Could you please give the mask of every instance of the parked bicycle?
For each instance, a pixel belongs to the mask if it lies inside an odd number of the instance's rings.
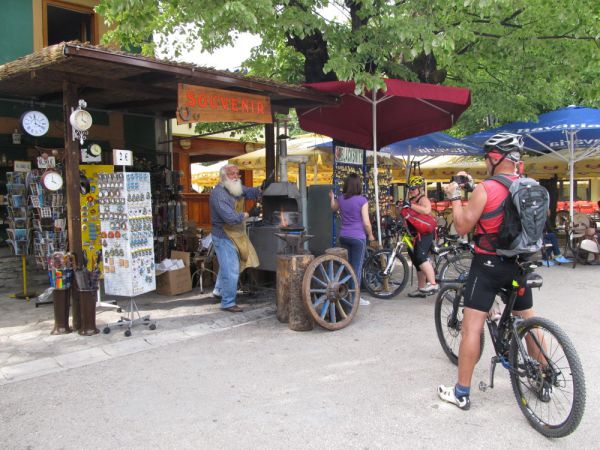
[[[495,369],[498,363],[509,371],[513,391],[519,407],[533,428],[547,437],[563,437],[573,432],[579,424],[584,413],[586,396],[584,373],[575,348],[566,334],[559,326],[545,318],[535,317],[524,320],[512,314],[519,290],[527,288],[542,287],[543,280],[534,270],[543,263],[519,261],[519,272],[510,289],[500,291],[486,321],[495,354],[491,359],[489,383],[481,382],[479,386],[482,391],[493,388]],[[463,313],[463,283],[444,286],[437,296],[435,307],[435,324],[438,337],[444,351],[452,363],[458,364],[458,352],[460,344]],[[482,330],[480,349],[480,357],[484,346],[484,334]]]
[[[409,278],[409,266],[406,258],[403,253],[409,249],[413,250],[413,238],[408,230],[404,219],[399,217],[393,228],[396,235],[396,240],[393,247],[376,251],[364,261],[362,278],[365,289],[373,296],[377,298],[388,299],[398,295],[405,287]],[[435,245],[432,251],[432,258],[437,281],[442,284],[453,282],[463,282],[467,278],[473,254],[473,247],[468,243],[463,241],[457,236],[447,237],[442,246]]]

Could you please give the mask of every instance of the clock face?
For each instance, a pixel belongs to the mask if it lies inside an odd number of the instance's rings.
[[[42,182],[45,188],[52,191],[56,191],[61,189],[63,185],[63,177],[58,172],[54,171],[49,171],[44,174],[42,178]]]
[[[102,151],[102,149],[100,145],[98,144],[91,144],[88,148],[89,153],[93,156],[96,157],[101,155]]]
[[[49,121],[46,115],[41,112],[37,111],[27,111],[22,115],[21,120],[22,126],[25,132],[32,136],[37,137],[45,135],[49,129]]]
[[[72,126],[78,130],[83,131],[87,131],[92,125],[92,116],[87,110],[77,109],[72,112],[70,116],[70,121]]]

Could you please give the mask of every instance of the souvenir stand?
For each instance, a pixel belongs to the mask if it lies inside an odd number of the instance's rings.
[[[98,181],[103,264],[104,266],[104,288],[107,295],[130,297],[126,315],[117,323],[104,328],[104,333],[109,333],[113,326],[126,326],[125,336],[131,336],[131,327],[136,323],[142,323],[155,330],[156,324],[147,316],[141,316],[134,297],[156,289],[153,237],[152,210],[150,174],[146,172],[119,172],[115,173],[98,173]]]
[[[338,142],[334,141],[333,146],[334,157],[333,162],[333,180],[332,180],[334,195],[337,197],[342,195],[342,190],[345,178],[352,173],[358,173],[361,177],[364,184],[363,191],[368,192],[368,186],[366,168],[366,150],[348,147]],[[338,225],[336,223],[337,214],[334,214],[332,232],[332,246],[336,246]]]
[[[27,285],[27,280],[26,257],[30,254],[31,248],[31,222],[30,211],[28,207],[28,198],[27,179],[31,166],[25,167],[22,161],[15,161],[15,171],[6,173],[7,181],[6,187],[7,191],[8,215],[7,241],[10,245],[15,256],[21,256],[22,266],[23,291],[15,294],[11,297],[18,298],[23,298],[28,300],[38,295],[36,293],[28,292]]]
[[[367,151],[342,145],[334,140],[333,182],[334,194],[337,196],[341,195],[343,184],[346,177],[352,173],[358,173],[363,178],[363,192],[368,201],[370,214],[375,215],[375,197],[374,170],[367,164]],[[378,169],[379,173],[379,203],[382,214],[383,215],[392,213],[393,199],[389,194],[392,184],[392,173],[390,167],[380,165]],[[332,237],[332,243],[334,246],[336,242],[337,226],[334,214]]]

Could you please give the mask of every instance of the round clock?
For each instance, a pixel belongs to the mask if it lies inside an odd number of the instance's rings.
[[[92,117],[90,113],[86,110],[82,109],[75,109],[71,114],[69,119],[71,124],[74,129],[81,131],[87,131],[92,125]]]
[[[46,115],[39,111],[30,110],[24,113],[21,117],[21,123],[23,128],[26,133],[32,136],[37,137],[45,135],[49,129],[49,121]]]
[[[56,191],[61,189],[63,185],[63,178],[61,174],[55,171],[51,170],[44,173],[41,179],[43,186],[47,189],[51,191]]]
[[[102,149],[100,145],[96,143],[93,143],[88,146],[88,153],[92,156],[97,157],[101,155],[102,151]]]

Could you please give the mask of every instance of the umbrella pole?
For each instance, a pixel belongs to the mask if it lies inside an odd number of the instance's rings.
[[[574,173],[575,154],[574,141],[574,133],[569,133],[568,139],[569,149],[570,154],[569,157],[570,184],[570,220],[571,226],[574,226]]]
[[[373,90],[372,95],[372,119],[373,141],[374,163],[374,183],[375,199],[376,217],[378,238],[378,242],[380,247],[382,246],[381,227],[381,218],[379,206],[379,197],[378,174],[377,140],[377,113],[376,92],[377,91]]]

